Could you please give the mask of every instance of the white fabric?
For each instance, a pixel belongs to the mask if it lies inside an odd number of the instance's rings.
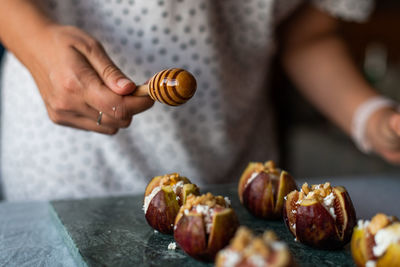
[[[351,131],[352,137],[355,143],[359,149],[363,152],[368,154],[368,153],[372,152],[372,148],[371,144],[366,135],[367,124],[372,115],[379,110],[383,108],[392,107],[390,108],[400,107],[397,103],[390,99],[381,96],[377,96],[369,99],[363,103],[358,107],[354,113],[352,121],[352,127]]]
[[[274,29],[276,22],[289,14],[300,3],[283,5],[287,1],[261,0],[239,1],[191,0],[76,0],[72,1],[52,0],[41,0],[47,12],[61,23],[78,26],[100,40],[111,57],[122,70],[138,84],[142,83],[158,71],[170,67],[182,67],[194,73],[198,82],[198,90],[193,99],[183,106],[175,108],[156,103],[153,108],[134,117],[132,125],[115,136],[106,136],[95,133],[82,131],[56,125],[49,120],[43,102],[30,74],[12,54],[7,54],[3,66],[2,90],[1,165],[5,195],[8,200],[74,198],[132,193],[142,193],[147,182],[154,176],[178,171],[200,185],[206,183],[235,182],[248,161],[278,159],[273,119],[271,115],[271,103],[267,98],[265,81],[269,71],[269,63],[274,51]],[[355,5],[351,10],[342,10],[346,17],[350,17],[349,13],[360,14]],[[333,7],[335,14],[339,14],[338,9]],[[365,1],[353,0],[354,4]]]
[[[352,0],[312,0],[315,5],[319,8],[326,11],[335,16],[348,20],[358,22],[363,22],[367,20],[368,16],[372,11],[374,7],[374,1],[368,0],[360,0],[356,1]]]

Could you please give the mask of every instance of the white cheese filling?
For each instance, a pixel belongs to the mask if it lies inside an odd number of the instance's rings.
[[[243,254],[239,252],[235,251],[231,249],[225,249],[221,251],[222,256],[224,260],[222,266],[225,267],[236,267],[243,259]],[[263,257],[259,254],[254,254],[247,258],[247,259],[251,264],[252,266],[259,267],[265,267],[267,263]],[[270,243],[271,248],[275,251],[279,251],[287,249],[287,244],[281,241],[276,241]]]
[[[179,181],[179,182],[172,186],[172,188],[175,194],[177,194],[177,189],[180,188],[180,189],[183,188],[184,183],[183,181]]]
[[[159,187],[155,187],[151,193],[147,196],[145,197],[143,209],[143,210],[146,215],[148,207],[151,201],[157,193],[161,190],[161,186],[157,186]],[[180,189],[182,189],[184,185],[184,183],[183,181],[179,181],[179,182],[172,186],[172,188],[175,194],[177,194],[178,187]],[[179,200],[179,196],[176,196],[176,200],[180,201]]]
[[[214,209],[206,205],[197,205],[195,209],[197,213],[202,214],[203,214],[204,218],[204,222],[206,223],[206,231],[208,235],[211,232],[213,215],[214,215]]]
[[[246,187],[257,177],[260,172],[253,172],[250,177],[247,181],[246,185],[244,186]]]
[[[226,249],[222,251],[222,255],[224,259],[223,263],[223,267],[234,267],[242,260],[242,256],[241,254],[230,249]]]
[[[228,197],[224,197],[225,203],[229,206],[231,206],[231,201]]]
[[[254,267],[263,267],[267,264],[266,263],[263,257],[259,255],[253,255],[248,258],[248,259]]]
[[[376,262],[372,260],[370,260],[366,262],[365,267],[376,267]]]
[[[245,187],[247,187],[261,172],[253,172],[250,177],[247,181]],[[278,180],[279,178],[280,177],[276,175],[276,174],[268,172],[268,176],[269,174],[271,178],[274,179]]]
[[[143,210],[146,215],[148,207],[151,201],[158,192],[161,191],[161,187],[159,186],[157,187],[155,187],[149,195],[145,197],[143,209]]]
[[[331,215],[332,216],[334,220],[336,220],[336,216],[334,206],[333,208],[335,197],[335,196],[332,191],[329,195],[324,198],[322,204]],[[308,193],[303,200],[299,200],[295,203],[298,205],[301,204],[304,199],[310,198],[315,194],[314,191],[312,191]],[[318,185],[316,188],[317,189]],[[292,212],[294,213],[293,210]]]
[[[376,244],[373,248],[373,252],[374,256],[379,257],[383,255],[386,251],[389,246],[393,243],[398,243],[400,240],[400,233],[397,231],[392,230],[394,229],[388,229],[384,228],[379,230],[376,234],[374,238],[375,240],[375,244]]]
[[[364,220],[366,221],[362,220],[358,220],[358,221],[357,225],[359,229],[366,229],[368,226],[370,222],[369,220]]]
[[[323,204],[324,206],[332,216],[336,221],[336,216],[335,211],[333,206],[334,204],[335,196],[332,191],[330,194],[323,199]]]
[[[271,243],[271,247],[274,249],[272,250],[279,251],[286,249],[287,247],[286,243],[285,243],[281,241],[276,241]]]

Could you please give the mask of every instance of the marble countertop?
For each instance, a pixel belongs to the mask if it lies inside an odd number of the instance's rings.
[[[83,264],[77,260],[72,247],[64,241],[63,235],[54,220],[50,204],[45,202],[23,203],[8,203],[4,202],[0,204],[0,266],[75,266]],[[369,218],[378,212],[382,212],[400,217],[400,193],[400,175],[391,174],[391,175],[358,176],[338,177],[329,177],[305,179],[300,179],[297,181],[299,185],[306,180],[309,184],[329,181],[334,185],[344,185],[348,190],[356,209],[358,218]],[[193,262],[187,261],[188,265]]]

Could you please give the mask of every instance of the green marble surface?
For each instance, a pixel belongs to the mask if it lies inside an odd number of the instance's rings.
[[[55,222],[77,263],[81,266],[189,266],[213,266],[195,260],[186,255],[181,249],[168,250],[168,244],[174,241],[172,236],[157,233],[147,224],[142,210],[143,200],[142,196],[127,196],[121,197],[60,201],[52,202],[53,212]],[[281,239],[287,242],[292,253],[300,266],[354,266],[348,246],[344,250],[332,251],[316,250],[294,241],[293,237],[286,228],[283,221],[267,221],[258,219],[249,214],[238,201],[235,184],[230,186],[216,186],[209,190],[203,190],[203,192],[210,192],[230,197],[232,204],[238,215],[241,224],[249,227],[259,234],[268,228],[274,230]]]

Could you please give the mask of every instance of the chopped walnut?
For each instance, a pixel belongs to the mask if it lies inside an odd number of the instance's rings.
[[[177,184],[177,183],[182,181],[184,185],[191,182],[185,177],[181,176],[177,173],[171,173],[173,174],[168,174],[163,176],[160,181],[160,186],[164,186],[173,185]]]
[[[298,201],[301,201],[305,199],[313,200],[317,200],[320,201],[327,197],[328,195],[332,193],[333,189],[328,181],[325,184],[313,185],[311,187],[306,183],[303,184],[300,192]]]
[[[255,167],[254,168],[253,173],[258,173],[263,172],[270,173],[279,178],[281,170],[277,168],[274,162],[275,161],[268,161],[263,164],[264,163],[255,163]]]
[[[244,227],[240,227],[237,231],[235,237],[231,241],[229,248],[240,253],[241,253],[242,257],[247,259],[253,256],[260,256],[266,260],[275,250],[277,244],[283,244],[282,242],[278,241],[278,239],[274,232],[270,231],[264,232],[262,236],[254,236],[248,228]]]
[[[234,239],[232,239],[231,243],[231,247],[232,249],[237,251],[241,251],[250,244],[253,238],[254,238],[251,232],[248,228],[242,227],[240,227],[237,231]]]
[[[380,230],[384,228],[390,224],[394,221],[397,221],[397,218],[393,217],[389,217],[384,214],[380,213],[377,213],[372,219],[368,226],[368,228],[371,234],[374,235]]]
[[[218,207],[225,208],[230,208],[230,205],[226,202],[224,197],[222,196],[215,196],[210,193],[206,193],[208,194],[200,195],[202,196],[189,195],[186,202],[182,207],[180,211],[180,213],[184,213],[186,209],[189,213],[192,209],[192,208],[198,205],[203,205],[207,206],[211,209],[212,208]]]

